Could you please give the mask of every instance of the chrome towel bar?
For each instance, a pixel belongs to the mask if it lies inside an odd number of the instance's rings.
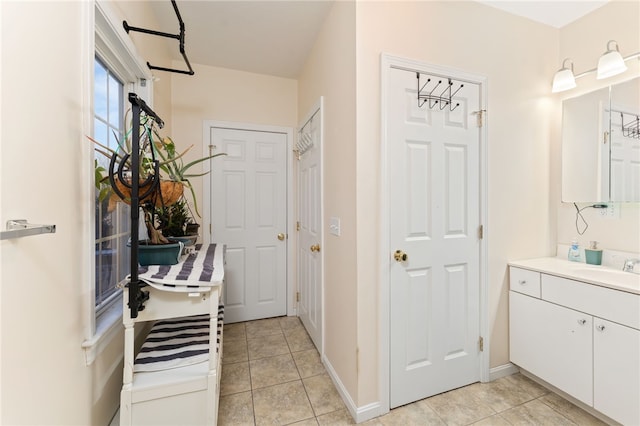
[[[27,220],[22,219],[18,220],[8,220],[6,224],[6,231],[0,231],[0,240],[19,238],[34,235],[49,233],[56,233],[56,225],[41,225],[28,223]]]

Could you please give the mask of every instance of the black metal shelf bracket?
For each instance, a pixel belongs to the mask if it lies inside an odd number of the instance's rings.
[[[185,25],[182,19],[175,0],[171,0],[175,12],[179,23],[180,32],[177,34],[173,34],[131,26],[126,21],[123,21],[123,26],[127,34],[131,31],[169,38],[173,38],[179,40],[179,50],[184,60],[188,70],[183,70],[152,65],[147,61],[147,65],[150,69],[184,74],[191,75],[195,74],[185,52]]]
[[[124,195],[117,189],[115,182],[116,177],[126,187],[131,190],[130,199],[130,206],[131,227],[130,242],[131,250],[130,267],[131,271],[129,281],[126,285],[129,291],[129,297],[128,304],[132,318],[136,318],[139,311],[144,310],[144,303],[149,297],[149,292],[140,288],[147,285],[139,279],[138,265],[139,229],[139,217],[140,199],[145,197],[151,192],[156,189],[159,182],[159,163],[153,160],[155,173],[147,177],[145,181],[140,182],[140,135],[141,119],[145,116],[155,122],[161,129],[164,125],[163,120],[141,99],[134,93],[129,93],[128,99],[132,106],[131,152],[122,157],[116,171],[117,153],[112,156],[109,169],[109,179],[112,187],[119,196],[124,199]],[[130,164],[130,170],[125,170],[126,162]],[[146,190],[144,194],[140,195],[140,189]],[[128,160],[130,154],[130,163]]]

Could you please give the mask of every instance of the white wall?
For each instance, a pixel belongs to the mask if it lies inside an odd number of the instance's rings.
[[[509,362],[508,346],[507,262],[513,259],[549,255],[553,246],[555,223],[550,213],[550,136],[553,120],[553,111],[549,83],[556,66],[558,30],[473,2],[358,2],[357,25],[358,54],[357,69],[358,90],[357,101],[358,107],[357,146],[358,224],[364,224],[358,235],[358,298],[367,303],[359,303],[359,333],[364,335],[360,352],[374,359],[376,352],[376,305],[370,296],[377,291],[378,277],[377,268],[371,268],[378,263],[378,224],[371,215],[378,211],[380,157],[380,56],[382,52],[486,76],[488,80],[488,159],[489,215],[484,234],[488,241],[489,277],[490,363],[493,368]],[[377,400],[373,359],[365,364],[372,366],[366,371],[360,370],[359,405]]]
[[[87,367],[82,346],[88,321],[84,309],[90,289],[92,246],[86,247],[83,232],[93,232],[90,226],[92,199],[90,193],[93,166],[86,156],[92,148],[84,136],[87,130],[83,125],[91,112],[85,102],[92,53],[89,49],[93,42],[93,2],[21,2],[1,1],[0,6],[1,55],[0,178],[0,223],[3,229],[8,219],[27,219],[33,223],[56,224],[56,233],[0,242],[0,313],[1,377],[0,424],[106,425],[117,410],[122,374],[122,335],[116,336],[92,364]],[[145,52],[151,58],[156,52]]]
[[[617,40],[623,58],[640,51],[640,2],[616,0],[560,30],[560,49],[557,59],[558,69],[564,58],[570,57],[573,61],[576,74],[596,67],[598,59],[606,50],[608,40]],[[599,211],[592,209],[584,209],[583,214],[589,225],[588,230],[578,239],[583,247],[591,240],[599,241],[601,248],[640,253],[640,203],[622,203],[616,205],[620,211],[620,217],[616,219],[602,218]],[[569,245],[572,238],[578,236],[575,225],[575,209],[572,203],[562,203],[560,190],[561,160],[561,139],[560,120],[558,119],[553,141],[552,184],[552,207],[557,215],[557,242]],[[577,96],[640,75],[640,60],[636,59],[627,62],[628,70],[623,74],[604,80],[596,80],[594,74],[579,78],[575,89],[557,94],[557,102],[563,99]],[[590,203],[579,203],[580,208]]]
[[[289,79],[196,64],[192,64],[195,74],[191,76],[178,74],[172,75],[171,110],[172,114],[171,133],[162,133],[172,137],[180,151],[194,145],[186,157],[187,162],[204,156],[203,144],[208,144],[208,140],[203,140],[203,121],[208,120],[225,121],[296,128],[297,122],[297,80]],[[204,177],[190,180],[195,190],[200,213],[203,214],[205,198],[203,192],[204,180],[210,177]],[[209,219],[195,217],[200,224],[208,223]],[[202,169],[202,165],[196,165],[192,171],[197,172]],[[175,67],[181,66],[181,62],[173,62]],[[209,231],[201,228],[201,233]]]
[[[356,179],[356,99],[355,2],[336,2],[327,17],[299,78],[300,94],[298,104],[299,117],[303,117],[320,96],[324,96],[323,127],[324,154],[323,165],[324,205],[324,312],[325,358],[352,400],[358,404],[358,383],[361,372],[359,364],[362,355],[359,351],[357,276],[357,243],[356,198],[359,190]],[[341,221],[341,235],[337,237],[328,233],[328,217],[338,217]]]

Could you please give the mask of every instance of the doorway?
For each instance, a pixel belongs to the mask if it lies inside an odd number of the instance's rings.
[[[452,70],[383,55],[383,118],[383,171],[382,236],[381,307],[382,353],[388,353],[387,366],[380,364],[388,376],[381,381],[391,408],[488,378],[488,358],[483,351],[489,342],[485,339],[486,285],[486,243],[482,225],[486,207],[484,143],[486,128],[483,121],[486,82],[481,78]],[[432,81],[426,91],[440,96],[419,100],[418,95],[427,80]],[[447,84],[451,85],[453,95],[448,105],[445,101]],[[430,91],[442,81],[446,84],[435,91]]]
[[[209,241],[226,245],[225,288],[224,294],[225,312],[225,322],[231,323],[287,315],[290,298],[289,271],[290,246],[288,241],[290,209],[290,181],[289,174],[292,133],[291,129],[233,123],[205,122],[206,139],[210,153],[225,152],[225,156],[217,157],[210,162],[210,173],[205,193],[209,192],[209,201],[205,216],[209,218]]]

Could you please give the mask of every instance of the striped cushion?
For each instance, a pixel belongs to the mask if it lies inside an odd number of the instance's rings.
[[[134,372],[146,372],[163,370],[185,366],[207,361],[209,357],[209,315],[193,316],[169,319],[156,322],[150,331],[135,361]],[[220,339],[222,331],[224,307],[220,305],[218,313],[217,330],[217,352],[219,352]]]

